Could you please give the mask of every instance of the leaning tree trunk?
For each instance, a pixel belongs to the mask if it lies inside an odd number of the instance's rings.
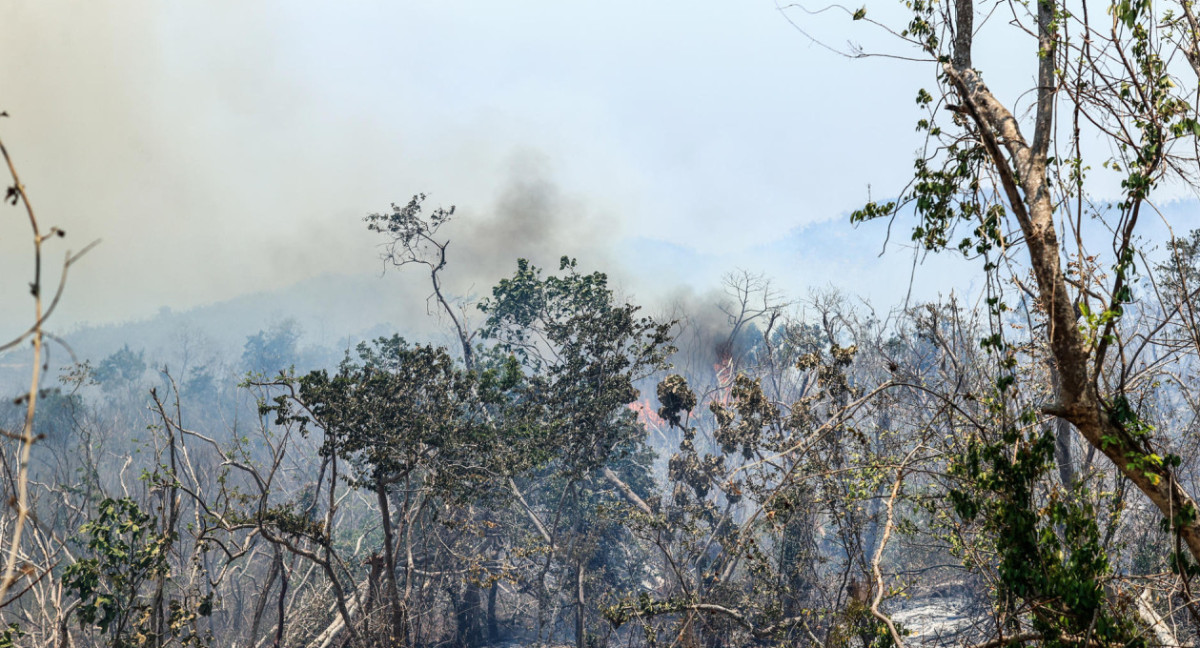
[[[962,110],[976,123],[979,137],[999,178],[1010,207],[1022,230],[1041,305],[1047,314],[1048,342],[1061,380],[1059,400],[1044,411],[1072,423],[1089,444],[1108,457],[1122,474],[1144,493],[1168,520],[1195,559],[1200,561],[1200,515],[1192,497],[1182,488],[1169,465],[1154,465],[1145,461],[1147,451],[1142,443],[1114,421],[1095,385],[1104,361],[1105,342],[1098,343],[1094,356],[1081,333],[1061,264],[1059,239],[1054,222],[1055,207],[1048,170],[1048,155],[1054,128],[1057,20],[1052,3],[1038,2],[1037,16],[1039,47],[1038,89],[1032,141],[1026,138],[1012,112],[998,100],[971,65],[973,0],[954,0],[958,25],[952,59],[943,63],[943,70],[962,102]],[[1119,271],[1112,290],[1115,307],[1125,287]],[[1128,231],[1123,246],[1130,245]]]

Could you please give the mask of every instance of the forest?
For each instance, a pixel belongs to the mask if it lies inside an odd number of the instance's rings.
[[[295,326],[284,320],[245,338],[238,357],[208,357],[181,339],[169,358],[150,354],[133,340],[101,358],[77,357],[53,319],[96,244],[69,238],[22,180],[20,155],[0,144],[8,175],[4,222],[22,227],[29,295],[3,309],[24,312],[27,326],[0,342],[0,369],[23,380],[0,405],[0,646],[324,648],[538,646],[806,646],[827,648],[1196,646],[1200,627],[1200,510],[1200,219],[1178,202],[1200,176],[1200,27],[1191,1],[1084,3],[907,0],[899,23],[865,8],[828,7],[849,23],[884,32],[903,55],[824,45],[849,58],[902,57],[926,66],[930,87],[915,89],[917,151],[909,184],[861,201],[843,225],[886,246],[912,246],[917,260],[948,254],[969,261],[977,289],[932,300],[875,304],[833,287],[786,295],[769,276],[742,269],[727,273],[709,305],[639,303],[607,274],[568,254],[547,268],[513,256],[505,276],[475,299],[454,292],[446,278],[470,263],[450,242],[468,225],[454,207],[420,194],[359,218],[386,275],[420,278],[440,337],[395,331],[344,349],[305,347]],[[995,37],[1032,75],[1025,87],[994,89],[985,83],[975,43]],[[784,14],[807,39],[805,11]],[[5,132],[21,129],[21,118],[0,114]]]

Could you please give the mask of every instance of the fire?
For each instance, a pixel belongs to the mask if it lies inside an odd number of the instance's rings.
[[[661,430],[667,427],[666,421],[659,416],[648,398],[640,401],[636,401],[628,405],[629,409],[636,413],[640,422],[649,430]]]
[[[726,352],[719,354],[718,361],[712,366],[716,377],[716,389],[712,401],[720,403],[726,403],[730,400],[730,395],[734,374],[734,365],[732,355]]]
[[[706,407],[710,403],[728,404],[731,399],[731,394],[735,373],[733,356],[728,352],[719,350],[717,360],[712,366],[715,376],[715,388],[706,392],[706,396],[702,398],[702,405]],[[627,407],[636,414],[639,422],[649,431],[662,436],[670,427],[666,420],[659,416],[651,399],[647,398],[629,403]]]

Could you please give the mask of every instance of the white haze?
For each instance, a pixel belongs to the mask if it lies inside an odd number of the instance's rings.
[[[361,216],[426,191],[431,205],[459,205],[450,281],[458,294],[480,294],[521,255],[550,266],[561,253],[578,256],[586,267],[609,270],[636,294],[651,297],[710,289],[722,272],[738,266],[767,273],[792,294],[831,283],[893,303],[907,295],[911,255],[876,260],[884,229],[854,232],[843,222],[847,210],[902,187],[911,169],[916,88],[931,83],[928,66],[891,61],[850,61],[813,44],[770,2],[434,2],[197,2],[10,0],[0,4],[0,108],[11,115],[0,128],[44,225],[61,225],[69,237],[53,246],[48,265],[95,238],[105,239],[75,270],[56,326],[144,319],[166,306],[177,311],[284,287],[321,276],[377,274],[382,268]],[[25,325],[30,263],[27,232],[16,208],[0,213],[0,337]],[[849,36],[871,49],[895,49],[847,19],[789,13],[800,24],[840,45]],[[916,277],[924,296],[965,284],[941,265]],[[423,315],[418,283],[382,289],[380,300],[417,300],[396,316]],[[1028,75],[999,71],[988,78],[1020,88]],[[871,16],[895,15],[894,2],[871,4]]]

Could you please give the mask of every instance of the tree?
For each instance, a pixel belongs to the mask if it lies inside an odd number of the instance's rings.
[[[481,334],[495,343],[500,351],[513,354],[532,372],[530,379],[552,421],[554,434],[561,439],[563,467],[577,474],[602,467],[640,433],[629,425],[632,415],[626,406],[639,398],[635,382],[664,366],[670,352],[670,323],[637,316],[638,306],[616,303],[604,273],[580,274],[575,261],[563,256],[559,269],[564,275],[543,277],[540,270],[524,259],[518,260],[516,274],[499,282],[492,292],[492,298],[478,304],[488,318]]]
[[[451,240],[438,238],[439,231],[454,215],[455,207],[434,209],[428,216],[422,214],[422,205],[426,198],[426,194],[418,194],[402,207],[396,204],[392,204],[390,213],[374,213],[365,217],[369,230],[382,234],[387,238],[381,258],[384,262],[397,268],[412,264],[428,267],[434,297],[453,325],[462,348],[464,361],[469,370],[473,367],[472,331],[467,321],[465,312],[457,312],[451,305],[442,285],[441,274],[447,263],[446,252]]]
[[[1024,58],[1037,80],[1027,94],[1006,99],[985,83],[974,45],[984,8],[971,0],[947,3],[911,2],[912,20],[898,32],[936,72],[936,92],[919,91],[916,103],[927,113],[917,124],[927,137],[913,180],[895,203],[869,203],[853,215],[853,221],[913,214],[913,240],[928,250],[954,249],[979,260],[988,276],[987,294],[992,328],[983,345],[999,360],[991,406],[1001,437],[986,443],[999,479],[1011,469],[1014,481],[1000,486],[998,506],[1025,517],[1039,506],[1025,494],[1058,445],[1060,463],[1070,463],[1068,437],[1077,433],[1093,452],[1105,455],[1118,478],[1132,484],[1157,508],[1178,545],[1174,560],[1186,591],[1188,574],[1200,555],[1200,516],[1182,464],[1179,430],[1157,429],[1151,404],[1167,383],[1156,379],[1193,363],[1198,348],[1174,344],[1171,334],[1188,307],[1158,303],[1156,277],[1144,273],[1153,265],[1139,239],[1160,188],[1195,177],[1200,32],[1192,3],[1110,2],[1104,16],[1086,2],[1040,0],[1035,4],[1005,3],[1014,23],[1009,38],[1031,35]],[[1012,593],[1040,605],[1054,598],[1052,583],[1034,584],[1020,577],[1009,583]],[[1085,550],[1064,536],[1079,532],[1054,512],[1055,532],[1080,561]],[[1177,263],[1187,244],[1171,240],[1179,277],[1186,276],[1186,264]],[[1106,198],[1096,179],[1120,182],[1116,197]],[[1015,329],[1014,301],[1028,317]],[[1068,515],[1094,519],[1097,513],[1074,508]],[[1074,487],[1071,470],[1062,470],[1064,488]],[[1077,573],[1079,586],[1100,576]],[[1042,363],[1047,371],[1029,371],[1026,363]],[[1080,632],[1083,626],[1066,623],[1063,632]],[[1047,539],[1043,534],[1034,547],[1043,550]],[[1097,156],[1088,142],[1100,139]],[[1087,506],[1078,499],[1063,506]],[[1033,98],[1027,111],[1022,96]]]
[[[916,451],[924,447],[932,429],[919,415],[912,417],[886,394],[898,386],[883,357],[884,343],[898,332],[870,316],[861,318],[837,295],[818,295],[807,306],[817,313],[810,319],[793,314],[781,304],[736,358],[723,358],[739,367],[737,373],[717,372],[715,385],[707,373],[671,374],[658,384],[659,418],[680,432],[679,450],[670,456],[662,498],[653,517],[630,521],[638,537],[658,546],[663,558],[663,583],[652,592],[630,591],[604,613],[617,626],[637,620],[648,638],[680,638],[711,646],[757,641],[788,645],[795,642],[842,646],[861,638],[868,645],[884,645],[893,640],[884,621],[876,619],[868,593],[882,591],[882,575],[870,575],[895,528],[892,512],[906,505],[893,489],[907,469],[918,464],[927,470],[936,464]],[[663,625],[659,618],[676,618],[675,625]],[[720,357],[724,344],[709,351]],[[730,330],[738,330],[736,317],[729,322]]]
[[[375,493],[383,531],[382,546],[389,608],[391,612],[389,643],[411,643],[405,606],[397,581],[397,546],[405,530],[396,531],[390,492],[400,487],[411,494],[411,483],[429,482],[434,492],[468,488],[487,458],[486,436],[478,433],[473,374],[460,370],[444,349],[421,345],[411,346],[397,336],[358,346],[359,363],[346,360],[333,377],[320,370],[300,378],[298,399],[325,433],[323,454],[335,454],[353,465],[352,485]],[[410,520],[411,498],[406,495],[399,519]],[[411,566],[405,570],[411,579]]]
[[[197,619],[212,614],[212,596],[193,596],[168,602],[170,617],[163,626],[156,625],[154,584],[171,576],[170,551],[173,533],[161,531],[152,516],[141,511],[136,502],[128,498],[106,499],[99,504],[97,517],[84,524],[80,530],[86,537],[83,557],[67,567],[63,574],[63,585],[80,599],[76,614],[82,623],[95,626],[101,634],[108,635],[114,648],[150,645],[161,646],[171,637],[178,639],[180,646],[205,646],[205,638],[196,628]]]
[[[4,465],[7,476],[5,483],[5,500],[10,503],[0,538],[0,550],[3,554],[3,572],[0,576],[0,601],[8,601],[8,594],[19,579],[30,575],[21,557],[25,527],[31,513],[29,489],[29,466],[34,444],[38,441],[34,429],[43,368],[46,356],[46,322],[59,304],[71,266],[97,243],[92,243],[77,253],[66,252],[58,285],[52,297],[46,301],[48,284],[43,279],[44,266],[43,259],[47,241],[65,236],[65,232],[57,227],[45,228],[36,214],[13,160],[4,144],[0,140],[0,151],[13,183],[6,187],[5,202],[23,207],[29,228],[32,264],[29,286],[33,302],[30,314],[31,323],[28,328],[9,340],[0,342],[0,354],[27,342],[31,344],[29,388],[15,400],[26,409],[18,431],[0,430],[5,440],[14,444],[14,449],[5,448]],[[48,563],[33,568],[44,572],[52,568]],[[0,119],[8,114],[0,111]]]
[[[248,337],[243,347],[242,360],[243,371],[267,374],[286,370],[295,364],[297,359],[297,345],[300,335],[298,324],[293,320],[288,319],[275,324],[268,330],[262,330]]]
[[[607,497],[599,492],[599,482],[606,482],[641,514],[652,512],[645,500],[650,484],[644,464],[630,460],[644,454],[645,430],[628,406],[640,399],[635,383],[666,366],[666,359],[674,349],[670,344],[671,323],[637,316],[638,306],[617,303],[603,273],[580,274],[575,261],[563,256],[559,266],[560,275],[547,275],[521,258],[512,277],[501,280],[479,307],[487,316],[481,337],[495,344],[496,351],[512,354],[529,373],[522,389],[525,419],[540,432],[534,440],[554,449],[545,456],[549,479],[540,482],[546,500],[558,502],[550,517],[570,525],[574,538],[563,551],[557,547],[558,524],[546,525],[534,519],[550,549],[539,577],[539,595],[543,610],[548,604],[543,591],[552,560],[557,555],[571,566],[572,596],[576,611],[575,635],[577,646],[584,648],[587,632],[587,574],[590,566],[606,562],[596,556],[610,548],[604,542],[620,541],[620,526],[605,522],[596,512]]]
[[[144,358],[144,351],[133,352],[127,344],[120,349],[102,360],[93,371],[93,377],[107,391],[141,389],[140,381],[147,368]]]

